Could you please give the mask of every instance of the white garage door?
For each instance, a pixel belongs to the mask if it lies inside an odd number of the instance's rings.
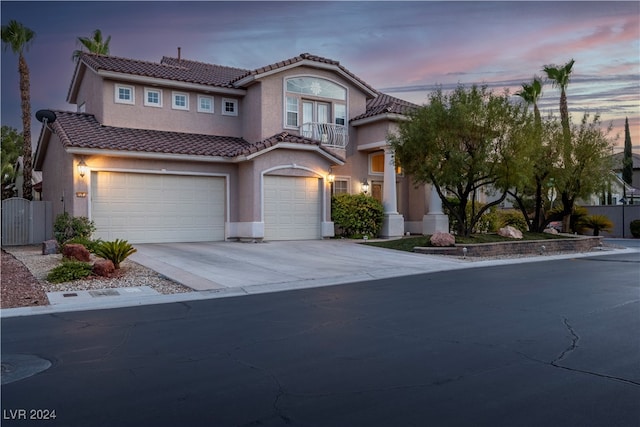
[[[321,208],[320,189],[321,181],[316,178],[297,177],[265,176],[264,181],[264,208],[265,240],[293,240],[316,239],[321,238]]]
[[[93,172],[91,183],[91,217],[97,229],[93,236],[106,240],[125,239],[132,243],[187,242],[200,241],[219,241],[225,239],[225,178],[215,177],[162,175],[131,173]]]

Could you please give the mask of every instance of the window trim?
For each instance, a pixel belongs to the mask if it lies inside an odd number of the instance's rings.
[[[351,181],[351,177],[349,176],[336,176],[334,179],[331,190],[332,190],[332,195],[339,194],[352,194]],[[339,181],[344,182],[346,182],[346,193],[336,193],[336,188],[335,183]]]
[[[384,160],[384,151],[377,151],[369,153],[368,158],[368,171],[370,175],[377,176],[384,176],[384,168],[382,172],[374,172],[372,166],[372,162],[373,156],[382,155]],[[395,171],[396,177],[404,177],[404,172],[401,166],[396,166],[395,167]],[[383,159],[383,168],[387,167]],[[397,159],[395,164],[397,165]]]
[[[114,84],[114,102],[120,104],[135,105],[135,86],[119,84]],[[120,98],[120,89],[128,89],[131,95],[131,99],[128,100]]]
[[[381,176],[385,175],[384,174],[384,169],[386,166],[384,163],[384,151],[377,151],[375,152],[369,153],[368,158],[368,171],[370,175]],[[373,160],[374,156],[382,156],[383,160],[382,162],[383,166],[383,171],[379,172],[380,171],[374,171],[373,168]]]
[[[151,107],[161,108],[163,105],[163,93],[162,89],[150,88],[145,87],[144,90],[144,100],[143,102],[144,106]],[[151,92],[157,92],[158,94],[158,98],[159,102],[157,103],[150,103],[148,100],[148,94]]]
[[[197,98],[197,112],[203,113],[214,114],[215,110],[214,103],[214,96],[206,95],[198,95]],[[209,99],[210,101],[210,109],[203,109],[201,106],[201,100],[204,99]]]
[[[185,92],[173,91],[172,92],[172,109],[178,110],[189,111],[189,94]],[[184,96],[185,98],[185,106],[181,106],[176,104],[176,96]]]
[[[349,104],[350,90],[348,86],[336,80],[323,76],[311,74],[299,74],[295,75],[284,76],[282,79],[283,103],[284,104],[282,108],[283,112],[282,123],[284,129],[288,129],[299,130],[302,125],[301,121],[303,100],[307,100],[317,102],[324,102],[330,104],[330,113],[332,116],[331,124],[335,124],[335,105],[344,105],[345,109],[345,125],[340,125],[348,129],[349,125]],[[296,92],[291,92],[287,91],[287,80],[302,77],[307,77],[325,80],[335,84],[345,89],[345,100],[340,100],[333,98],[319,96],[315,96],[311,94],[304,94]],[[287,123],[287,97],[298,98],[298,126],[292,126]]]
[[[237,99],[229,98],[222,98],[221,110],[221,114],[225,116],[238,116],[238,104],[239,104]],[[234,108],[233,112],[230,112],[226,110],[226,102],[234,104]]]

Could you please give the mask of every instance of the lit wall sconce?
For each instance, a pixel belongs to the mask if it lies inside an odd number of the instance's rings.
[[[84,160],[85,159],[81,159],[77,166],[79,176],[82,178],[88,173],[88,167]]]
[[[86,198],[87,196],[87,192],[77,192],[75,193],[76,197],[81,198]]]
[[[368,194],[369,188],[369,184],[367,180],[365,179],[362,183],[362,190],[364,194]]]
[[[327,177],[327,181],[330,183],[334,183],[335,179],[335,175],[332,173],[332,169],[330,167]]]

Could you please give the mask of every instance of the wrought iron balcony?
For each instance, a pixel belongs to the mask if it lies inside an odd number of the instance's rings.
[[[325,146],[337,148],[344,148],[347,146],[349,137],[348,133],[348,129],[346,126],[327,123],[308,122],[303,124],[301,127],[301,135],[305,137],[320,141]]]

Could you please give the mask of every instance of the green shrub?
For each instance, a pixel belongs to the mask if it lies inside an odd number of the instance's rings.
[[[630,225],[630,229],[632,236],[636,238],[640,238],[640,219],[636,220],[631,221]]]
[[[95,253],[96,247],[103,241],[100,239],[94,240],[84,237],[77,236],[73,238],[64,242],[63,247],[69,244],[80,244],[87,248],[91,253]]]
[[[63,260],[61,264],[52,269],[47,275],[46,280],[52,283],[59,283],[82,279],[92,275],[92,264],[73,260]]]
[[[100,257],[112,261],[116,269],[120,269],[120,263],[124,261],[129,256],[137,251],[134,247],[125,240],[116,239],[115,241],[103,241],[96,245],[94,254]]]
[[[370,196],[362,194],[353,195],[349,194],[340,194],[332,197],[332,219],[340,231],[339,235],[351,238],[360,238],[364,236],[373,237],[377,236],[381,230],[384,217],[384,209],[380,201]]]
[[[66,212],[57,216],[54,223],[54,236],[60,246],[61,246],[69,240],[78,237],[90,239],[91,235],[95,230],[94,222],[85,217],[73,217],[68,213]]]
[[[599,236],[599,231],[609,231],[613,228],[614,224],[607,216],[603,215],[588,215],[590,216],[583,217],[580,221],[580,226],[583,230],[584,228],[593,229],[593,236]]]
[[[530,231],[527,223],[521,211],[511,209],[509,210],[501,210],[497,212],[498,218],[499,228],[507,226],[511,226],[523,232]]]

